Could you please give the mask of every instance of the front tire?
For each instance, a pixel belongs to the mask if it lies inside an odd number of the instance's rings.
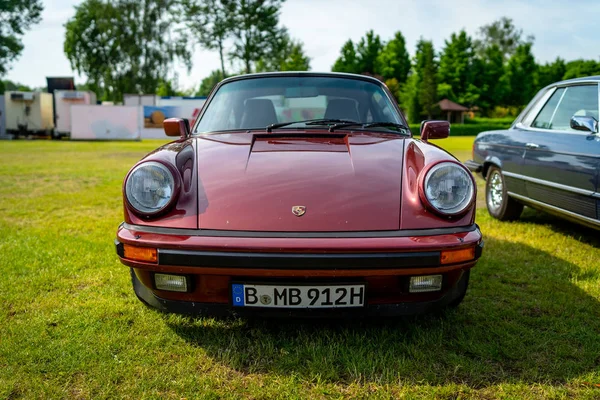
[[[493,217],[502,221],[506,221],[517,220],[520,216],[523,210],[523,205],[508,195],[504,177],[500,169],[496,167],[490,167],[487,175],[486,184],[486,204],[489,214]]]

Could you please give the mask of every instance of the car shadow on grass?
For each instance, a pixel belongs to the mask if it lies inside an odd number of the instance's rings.
[[[472,272],[471,283],[466,299],[458,309],[419,317],[378,320],[345,320],[219,319],[164,316],[165,321],[174,332],[193,346],[201,347],[215,361],[243,373],[269,373],[299,377],[308,381],[399,383],[415,383],[437,385],[452,383],[463,384],[476,388],[504,382],[566,383],[576,378],[597,379],[600,362],[600,303],[570,281],[580,267],[526,245],[487,237],[484,256]]]
[[[600,235],[598,235],[598,230],[573,222],[545,212],[536,210],[528,207],[525,207],[524,211],[519,221],[540,225],[544,225],[553,231],[575,239],[582,243],[591,245],[595,247],[600,247]]]

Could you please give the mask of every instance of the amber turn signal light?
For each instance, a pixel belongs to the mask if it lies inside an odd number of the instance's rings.
[[[124,257],[132,260],[150,262],[157,263],[157,249],[153,248],[141,247],[137,247],[125,244],[123,246],[123,251]]]
[[[441,251],[441,264],[451,264],[466,261],[473,260],[475,257],[475,247],[468,248],[456,250]]]

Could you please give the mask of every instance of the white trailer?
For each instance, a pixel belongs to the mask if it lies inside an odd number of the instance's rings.
[[[54,134],[55,137],[69,136],[71,133],[71,107],[74,105],[85,105],[87,104],[96,105],[96,97],[95,93],[88,91],[56,90],[54,96],[56,126]]]
[[[53,115],[53,97],[51,93],[37,92],[5,92],[4,99],[6,119],[6,130],[8,134],[12,134],[18,137],[20,135],[51,135],[54,128]]]
[[[73,105],[71,108],[71,140],[140,140],[141,134],[141,107],[137,106],[114,106],[92,105]]]
[[[124,94],[123,99],[123,104],[126,106],[153,106],[157,104],[157,99],[160,97],[156,95],[150,95],[128,94]]]

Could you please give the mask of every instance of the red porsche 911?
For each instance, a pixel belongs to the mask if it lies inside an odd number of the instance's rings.
[[[193,127],[184,118],[164,121],[165,134],[179,138],[153,151],[134,166],[126,176],[123,187],[125,217],[117,232],[116,249],[122,263],[130,268],[134,291],[145,304],[167,312],[216,315],[346,316],[363,315],[407,315],[458,305],[466,294],[471,269],[481,255],[483,244],[480,230],[474,222],[476,187],[471,173],[449,153],[430,143],[428,139],[448,137],[450,125],[444,121],[423,121],[420,140],[413,138],[403,115],[386,86],[374,78],[350,74],[293,72],[243,75],[224,80],[214,88]]]

